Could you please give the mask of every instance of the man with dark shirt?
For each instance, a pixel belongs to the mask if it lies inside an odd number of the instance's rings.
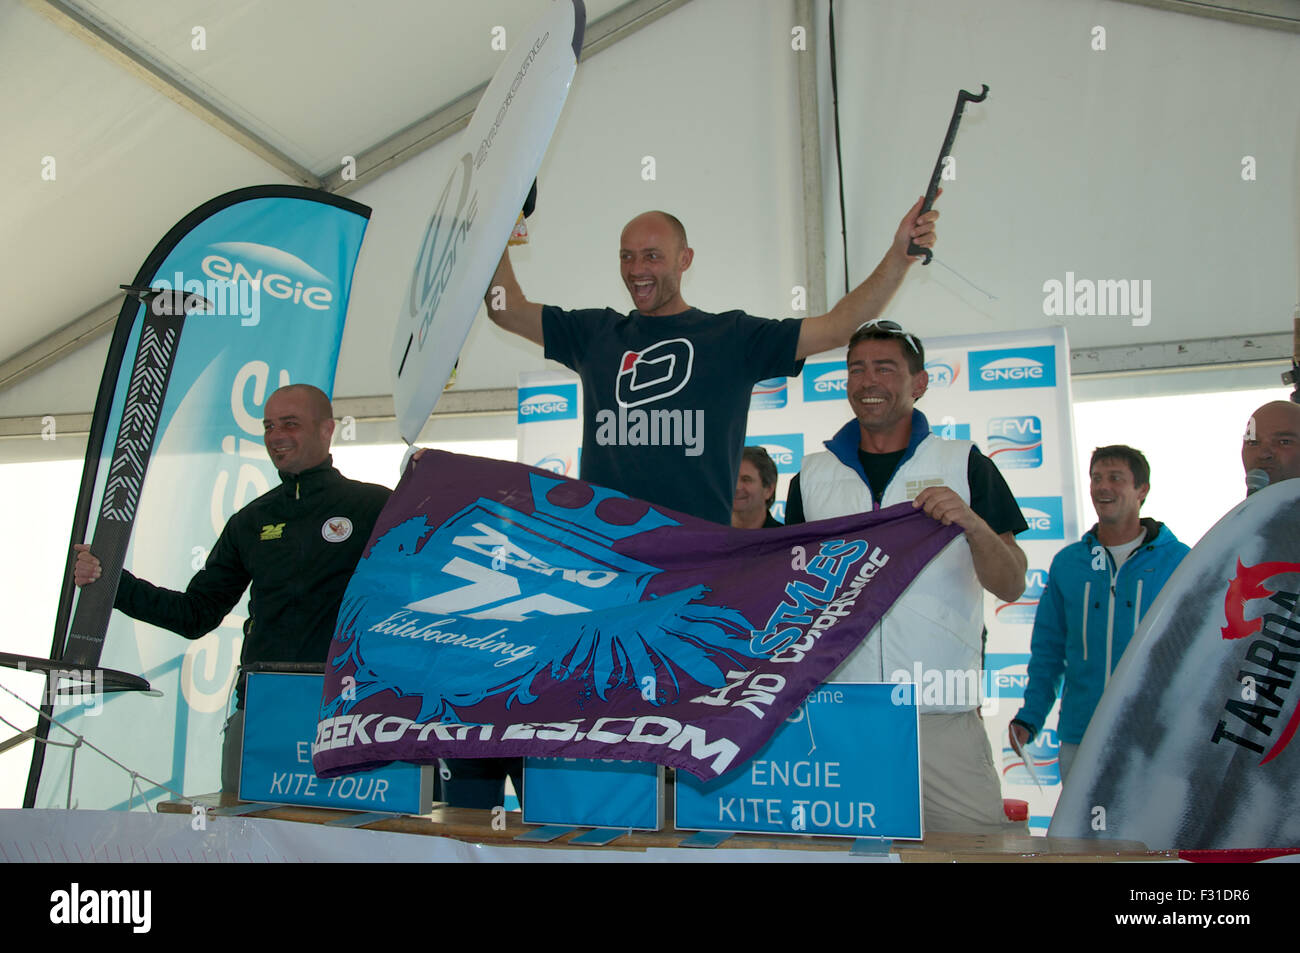
[[[775,497],[777,478],[776,464],[764,448],[756,446],[746,446],[743,451],[733,502],[731,524],[733,528],[752,529],[778,527],[783,525],[773,517],[770,511]]]
[[[982,647],[984,589],[1009,603],[1023,594],[1027,561],[1013,537],[1028,528],[1008,487],[994,465],[970,441],[940,439],[913,405],[928,387],[922,342],[890,321],[875,321],[857,330],[849,342],[847,395],[855,417],[827,442],[827,452],[808,455],[792,484],[786,511],[787,525],[908,503],[945,525],[956,524],[964,531],[930,562],[859,647],[836,670],[828,681],[915,681],[918,667],[925,685],[937,678],[951,696],[935,700],[924,692],[919,698],[925,829],[993,834],[1009,829],[1002,807],[1001,787],[978,710]]]
[[[184,592],[163,589],[123,571],[113,606],[129,616],[196,640],[217,627],[251,584],[234,715],[227,721],[222,756],[222,790],[237,793],[242,736],[244,667],[256,662],[325,662],[344,591],[391,491],[385,487],[345,479],[332,465],[329,448],[335,426],[328,396],[312,385],[294,384],[277,389],[266,401],[264,423],[266,449],[280,476],[282,484],[248,504],[228,521],[202,569],[191,580]],[[78,587],[93,584],[101,575],[100,563],[86,544],[78,544],[73,579]]]
[[[519,287],[506,252],[485,298],[490,318],[503,328],[544,346],[546,356],[572,367],[582,378],[585,414],[580,478],[648,501],[724,525],[729,522],[751,390],[756,380],[797,374],[804,357],[844,344],[859,325],[881,313],[915,260],[906,254],[911,241],[924,248],[934,246],[936,211],[920,214],[920,199],[901,221],[890,247],[873,273],[828,313],[800,320],[769,321],[736,311],[710,315],[688,306],[681,294],[681,279],[694,257],[679,219],[658,210],[637,216],[622,231],[619,253],[622,277],[636,310],[627,316],[609,309],[569,311],[530,302]]]

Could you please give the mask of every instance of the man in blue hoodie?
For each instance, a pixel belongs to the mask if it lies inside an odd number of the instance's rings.
[[[1149,490],[1149,464],[1142,453],[1128,446],[1116,445],[1095,449],[1090,462],[1090,494],[1099,521],[1080,541],[1061,550],[1052,561],[1047,584],[1038,606],[1032,637],[1025,703],[1008,728],[1013,747],[1019,749],[1038,734],[1059,694],[1062,700],[1058,723],[1061,777],[1063,781],[1103,691],[1142,618],[1188,550],[1163,524],[1138,515]]]

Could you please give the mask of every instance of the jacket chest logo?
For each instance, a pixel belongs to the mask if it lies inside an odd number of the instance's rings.
[[[259,539],[262,541],[276,540],[282,538],[285,523],[280,523],[276,524],[267,524],[262,527]]]
[[[340,516],[328,518],[321,527],[321,535],[327,542],[343,542],[352,535],[353,525],[350,518]]]
[[[918,479],[906,480],[905,485],[906,499],[913,500],[925,489],[932,486],[942,486],[944,483],[943,478],[932,477]]]

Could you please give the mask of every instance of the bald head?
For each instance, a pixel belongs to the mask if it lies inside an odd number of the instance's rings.
[[[686,233],[683,224],[675,215],[659,210],[652,210],[638,215],[625,226],[624,235],[632,226],[641,225],[659,226],[666,229],[676,241],[677,250],[687,249],[688,245]]]
[[[277,389],[266,401],[264,413],[264,440],[269,456],[279,471],[296,474],[324,463],[328,457],[334,425],[332,407],[328,398],[319,388],[305,384],[292,384]]]
[[[637,310],[642,316],[668,316],[682,313],[689,308],[680,294],[681,278],[693,260],[693,252],[686,243],[685,229],[677,218],[661,211],[650,211],[637,216],[624,227],[620,240],[620,267],[623,280]]]
[[[1270,483],[1300,477],[1300,404],[1284,401],[1273,401],[1258,408],[1248,422],[1242,449],[1242,458],[1245,471],[1262,470],[1269,475]]]

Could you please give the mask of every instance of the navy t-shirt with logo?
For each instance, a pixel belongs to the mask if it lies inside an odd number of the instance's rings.
[[[693,309],[668,317],[626,316],[611,309],[564,310],[547,305],[542,313],[545,356],[568,366],[580,374],[585,410],[580,478],[656,504],[719,523],[729,523],[752,388],[756,381],[798,374],[803,362],[796,359],[800,320],[764,320],[737,310],[715,315]]]

